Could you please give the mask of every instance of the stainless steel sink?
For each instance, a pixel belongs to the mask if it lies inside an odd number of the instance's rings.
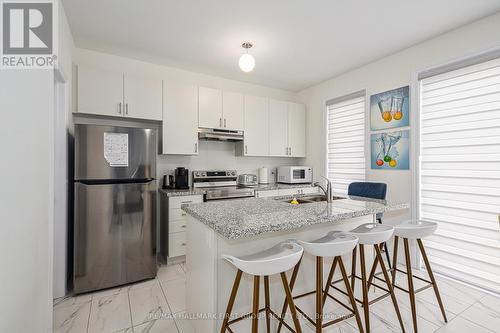
[[[298,204],[304,204],[318,202],[327,201],[327,197],[324,195],[312,195],[310,196],[303,196],[299,198],[295,199],[300,203]],[[293,199],[276,199],[278,200],[289,203]],[[343,197],[333,196],[333,200],[344,199]]]

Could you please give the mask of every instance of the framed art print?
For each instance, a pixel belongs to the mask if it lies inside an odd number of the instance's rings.
[[[409,130],[405,130],[401,131],[396,131],[371,134],[371,169],[407,170],[409,170],[409,153],[410,149],[409,136]]]
[[[381,130],[409,126],[409,86],[402,87],[370,96],[370,126],[372,131],[376,131]]]

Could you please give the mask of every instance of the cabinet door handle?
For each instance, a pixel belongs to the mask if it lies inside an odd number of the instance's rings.
[[[184,243],[181,243],[181,246],[186,246],[188,244]]]
[[[186,225],[182,225],[181,228],[186,228],[187,226]]]
[[[292,149],[293,148],[289,147],[289,154],[291,157],[292,153]]]
[[[248,152],[247,145],[245,145],[245,154],[249,153]]]
[[[122,102],[119,103],[119,108],[118,113],[121,114],[122,112]]]
[[[193,203],[192,202],[192,201],[182,201],[181,204]]]
[[[193,144],[195,145],[195,150],[193,151],[197,153],[198,151],[198,143]]]
[[[219,127],[222,127],[222,118],[219,118]]]
[[[125,103],[125,114],[129,115],[128,114],[128,103]]]
[[[224,118],[224,128],[226,128],[226,118]]]

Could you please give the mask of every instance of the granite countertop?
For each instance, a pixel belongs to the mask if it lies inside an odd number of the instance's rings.
[[[181,209],[207,225],[219,234],[228,239],[236,240],[259,235],[265,233],[292,230],[311,225],[326,223],[335,223],[351,218],[409,208],[409,203],[395,203],[352,196],[348,198],[336,200],[329,204],[325,202],[318,202],[296,205],[292,205],[287,202],[268,198],[264,199],[255,198],[208,202],[196,204],[183,205]]]
[[[314,187],[314,184],[289,184],[272,183],[268,184],[260,184],[256,186],[250,187],[256,191],[263,191],[284,189],[295,188],[299,188]],[[177,196],[200,195],[206,194],[204,189],[195,189],[191,187],[188,189],[158,189],[170,197]]]

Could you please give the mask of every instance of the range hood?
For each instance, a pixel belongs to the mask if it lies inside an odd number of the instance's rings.
[[[222,129],[218,129],[198,128],[198,135],[199,139],[209,140],[222,141],[227,141],[232,142],[243,141],[244,137],[243,136],[243,131],[229,130]]]

